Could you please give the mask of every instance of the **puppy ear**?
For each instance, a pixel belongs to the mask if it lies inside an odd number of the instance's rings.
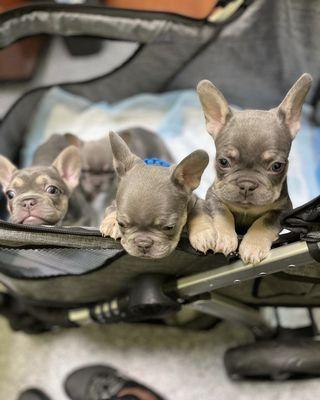
[[[204,113],[206,122],[206,126],[209,133],[215,139],[220,132],[226,124],[232,115],[232,112],[228,105],[227,101],[222,94],[210,81],[206,80],[201,80],[197,86],[197,91]]]
[[[10,160],[5,157],[1,155],[0,156],[0,183],[2,186],[4,191],[5,191],[11,181],[13,174],[16,170],[17,168],[12,164]]]
[[[310,74],[305,73],[296,81],[287,94],[282,102],[277,109],[278,115],[283,122],[289,130],[292,139],[294,139],[300,128],[300,121],[302,108],[305,98],[308,93],[312,83],[312,78]]]
[[[72,145],[77,147],[80,148],[82,147],[84,143],[80,138],[75,135],[71,133],[65,133],[64,136],[68,144],[68,145]]]
[[[111,147],[113,155],[113,161],[114,167],[119,177],[124,176],[135,164],[144,162],[141,159],[132,153],[129,148],[125,142],[120,136],[113,132],[110,132],[109,137]]]
[[[80,153],[78,148],[74,146],[69,146],[62,151],[60,153],[54,161],[52,165],[58,170],[59,174],[66,184],[71,191],[79,184],[79,180],[81,172],[81,162]]]
[[[175,185],[181,187],[188,192],[195,190],[200,184],[202,174],[207,166],[209,161],[209,157],[207,153],[203,150],[196,150],[182,160],[176,167],[171,175],[171,179]]]

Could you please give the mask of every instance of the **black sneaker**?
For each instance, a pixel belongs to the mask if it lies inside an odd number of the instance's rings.
[[[130,379],[122,375],[112,367],[100,365],[94,365],[96,366],[85,367],[77,370],[72,373],[66,378],[64,386],[67,395],[73,400],[111,400],[120,398],[129,400],[138,399],[140,398],[139,393],[143,392],[145,399],[147,394],[150,398],[150,400],[163,400],[163,398],[145,386]]]
[[[44,393],[41,390],[33,388],[31,389],[26,390],[22,392],[21,392],[17,400],[50,400],[50,398]]]
[[[81,368],[75,371],[67,377],[64,385],[67,395],[73,400],[108,400],[117,395],[121,389],[125,386],[126,380],[120,376],[116,370],[110,367],[99,365]]]

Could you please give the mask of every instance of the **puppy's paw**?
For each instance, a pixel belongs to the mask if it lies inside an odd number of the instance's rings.
[[[216,233],[213,227],[214,226],[209,226],[204,229],[201,230],[197,230],[193,229],[189,234],[189,240],[193,248],[201,252],[206,254],[208,250],[213,250],[214,252],[216,241]]]
[[[115,215],[111,214],[111,215],[106,216],[102,222],[99,229],[103,237],[110,237],[116,240],[121,238],[121,234],[119,226],[117,221]]]
[[[251,264],[255,265],[257,264],[267,257],[270,251],[272,245],[272,241],[265,237],[251,235],[249,234],[244,236],[239,248],[239,253],[244,263],[247,264],[251,263]]]
[[[216,253],[222,253],[226,256],[230,254],[231,253],[236,251],[238,246],[238,238],[236,232],[232,229],[225,229],[224,227],[220,226],[215,228],[217,233],[216,237],[216,241],[214,251]]]

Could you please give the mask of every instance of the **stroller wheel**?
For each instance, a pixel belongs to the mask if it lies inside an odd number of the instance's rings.
[[[234,380],[249,379],[264,379],[276,381],[282,381],[290,379],[308,378],[320,376],[320,342],[309,339],[298,339],[294,340],[286,341],[281,340],[265,341],[244,345],[228,350],[225,354],[224,361],[227,372],[230,378]]]

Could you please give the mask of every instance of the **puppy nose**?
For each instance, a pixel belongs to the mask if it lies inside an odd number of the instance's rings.
[[[149,250],[152,246],[154,243],[154,241],[150,238],[143,238],[139,239],[136,239],[135,242],[140,251],[145,252]]]
[[[238,181],[237,184],[241,192],[247,193],[252,192],[258,187],[258,183],[254,181],[248,180],[240,180],[242,181]]]
[[[33,207],[37,204],[37,200],[33,198],[29,198],[31,199],[25,199],[22,201],[22,205],[24,208],[28,208],[29,209]]]

